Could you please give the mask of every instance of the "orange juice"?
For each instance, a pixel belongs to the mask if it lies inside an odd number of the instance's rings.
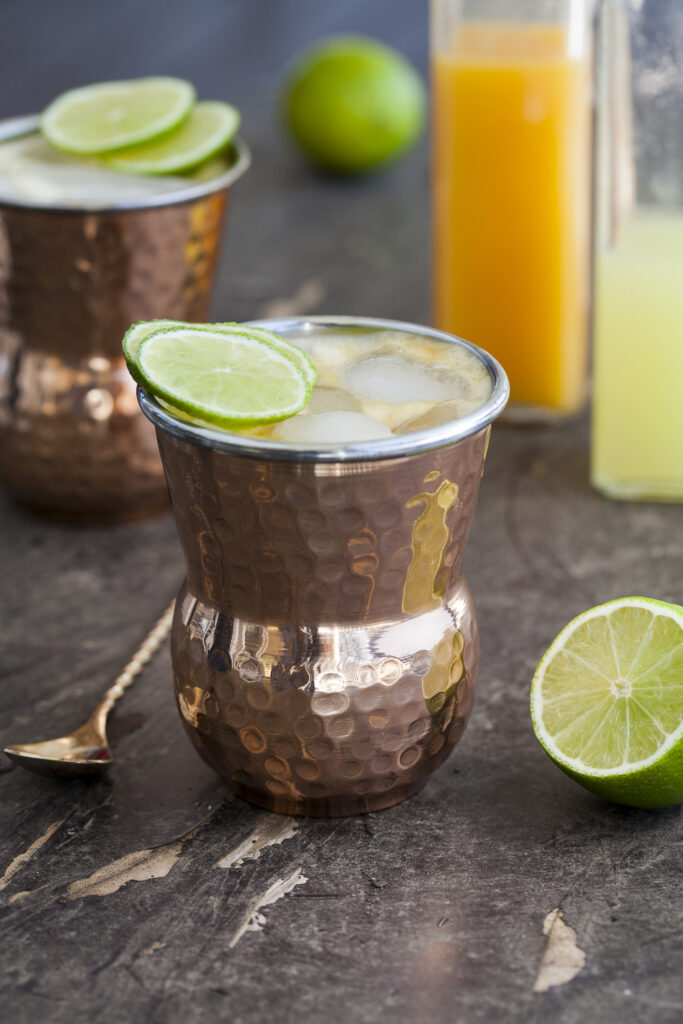
[[[570,56],[566,28],[541,24],[511,25],[482,21],[461,24],[433,59],[434,126],[435,326],[463,337],[489,350],[504,366],[510,379],[512,411],[550,418],[574,413],[585,399],[588,316],[590,210],[590,75],[588,55]]]

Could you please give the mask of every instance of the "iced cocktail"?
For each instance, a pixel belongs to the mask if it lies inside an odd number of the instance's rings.
[[[171,642],[177,703],[186,729],[199,753],[246,799],[281,812],[335,816],[387,807],[413,793],[445,758],[463,730],[472,704],[479,652],[475,610],[461,567],[492,422],[508,400],[507,378],[498,364],[485,353],[450,335],[409,324],[339,317],[266,322],[262,324],[305,349],[317,368],[318,380],[307,408],[292,418],[236,434],[211,428],[177,413],[142,389],[138,395],[144,412],[154,423],[187,565],[187,577],[178,599]]]
[[[22,501],[61,517],[102,521],[127,519],[159,511],[167,505],[166,489],[152,431],[139,412],[133,384],[125,369],[120,348],[121,336],[131,321],[159,316],[205,320],[229,186],[245,169],[249,158],[240,143],[197,175],[154,177],[124,175],[59,153],[38,134],[36,118],[21,118],[0,124],[0,478]]]

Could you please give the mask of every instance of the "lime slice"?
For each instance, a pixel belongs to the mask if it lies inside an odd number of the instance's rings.
[[[277,421],[299,413],[310,399],[311,388],[295,364],[286,354],[248,331],[230,333],[206,327],[193,326],[162,329],[144,338],[137,351],[137,367],[145,388],[174,407],[208,423],[229,428]]]
[[[683,607],[644,598],[632,597],[619,599],[586,611],[567,625],[559,634],[536,668],[531,691],[531,715],[535,735],[556,764],[592,792],[618,803],[647,808],[664,806],[683,801]]]
[[[302,374],[307,384],[312,389],[316,381],[317,372],[314,365],[305,352],[293,343],[266,329],[252,326],[246,327],[235,322],[201,324],[162,319],[139,322],[131,326],[124,336],[122,343],[123,352],[130,374],[137,383],[144,384],[137,363],[137,354],[142,341],[151,334],[166,328],[177,327],[198,327],[219,333],[240,334],[247,333],[268,343],[279,350],[294,362]]]
[[[176,174],[191,170],[226,148],[236,132],[240,122],[239,112],[232,105],[216,101],[198,102],[189,115],[177,129],[160,139],[147,142],[118,152],[106,159],[107,166],[114,170],[133,174],[150,175]]]
[[[40,127],[43,134],[51,144],[58,148],[75,154],[92,155],[105,153],[153,139],[174,129],[188,116],[195,100],[195,91],[191,83],[167,76],[126,81],[103,83],[72,90],[61,95],[48,106],[41,116]]]

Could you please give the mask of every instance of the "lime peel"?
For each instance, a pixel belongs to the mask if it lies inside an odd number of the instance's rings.
[[[531,718],[536,737],[557,766],[594,793],[616,802],[641,807],[665,806],[683,801],[683,607],[647,598],[629,596],[590,609],[572,620],[558,635],[538,665],[531,689]],[[652,753],[628,760],[629,747],[652,747]],[[621,762],[605,766],[594,762],[623,750]],[[580,750],[572,755],[566,748],[571,741],[583,743]],[[592,720],[594,728],[584,736],[581,722]],[[580,647],[585,658],[571,648]]]

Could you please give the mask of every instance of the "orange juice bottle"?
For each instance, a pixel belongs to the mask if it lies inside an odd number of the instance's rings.
[[[504,365],[511,382],[510,418],[522,420],[556,420],[580,411],[586,396],[590,253],[590,204],[591,68],[589,0],[432,0],[434,294],[436,326],[470,340],[491,352]]]

